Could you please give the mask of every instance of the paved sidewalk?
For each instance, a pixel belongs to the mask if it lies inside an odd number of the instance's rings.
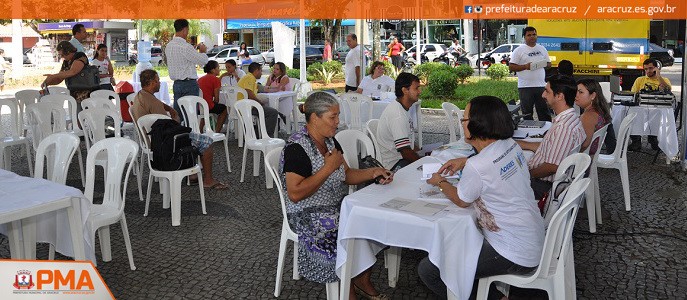
[[[252,177],[252,165],[249,157],[245,183],[239,183],[242,151],[233,139],[229,142],[233,173],[226,172],[222,145],[215,145],[214,175],[231,187],[226,190],[205,190],[208,215],[201,214],[197,186],[182,186],[182,226],[172,228],[169,210],[162,209],[157,184],[153,189],[149,217],[143,217],[144,202],[139,201],[135,181],[131,180],[127,194],[126,213],[137,271],[130,271],[119,224],[111,227],[113,261],[105,263],[100,260],[99,244],[96,248],[98,269],[117,299],[272,299],[282,216],[277,191],[265,189],[264,170],[261,165],[260,177]],[[578,299],[684,299],[687,294],[687,236],[686,184],[684,173],[675,167],[664,164],[662,154],[656,164],[652,164],[653,155],[630,152],[629,156],[632,203],[632,211],[625,212],[619,174],[613,170],[599,169],[603,222],[596,234],[589,234],[585,209],[580,210],[574,233],[575,267]],[[434,299],[418,279],[416,264],[426,255],[423,251],[403,249],[400,276],[396,288],[389,288],[381,254],[373,270],[373,281],[381,292],[389,294],[392,299]],[[287,255],[280,299],[322,299],[326,298],[324,285],[290,279],[291,263]],[[426,114],[424,125],[426,143],[448,141],[447,128],[443,116]],[[71,166],[67,184],[82,189],[75,161]],[[16,173],[28,176],[28,170],[19,157],[13,157]],[[9,258],[8,244],[5,237],[0,237],[0,258]],[[47,245],[39,245],[38,258],[47,259]],[[546,297],[520,296],[512,299],[541,299]],[[96,192],[96,197],[104,191],[100,186]]]

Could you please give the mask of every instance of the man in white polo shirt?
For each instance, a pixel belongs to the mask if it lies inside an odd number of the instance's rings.
[[[540,64],[547,61],[546,68],[550,68],[551,64],[548,52],[545,48],[537,43],[537,30],[533,27],[526,27],[524,30],[526,44],[516,48],[513,52],[509,62],[509,68],[511,72],[517,72],[518,82],[518,90],[522,112],[525,119],[533,120],[533,106],[536,107],[538,119],[541,121],[551,121],[551,117],[546,103],[542,97],[545,84],[545,68]]]
[[[419,78],[411,73],[404,73],[399,74],[395,82],[395,93],[397,97],[396,101],[392,101],[383,112],[379,120],[376,136],[380,149],[381,156],[380,161],[385,168],[395,172],[397,170],[419,159],[419,155],[414,151],[414,140],[412,137],[414,132],[413,121],[408,111],[413,104],[418,101],[420,92],[419,85]]]
[[[534,155],[528,162],[533,189],[537,200],[541,199],[544,194],[549,191],[559,164],[585,141],[586,135],[581,123],[579,114],[574,110],[573,106],[577,90],[575,82],[570,76],[562,75],[556,75],[547,79],[547,83],[542,96],[556,115],[553,121],[552,127],[548,130],[541,143],[533,142],[517,141],[522,149],[534,151]]]

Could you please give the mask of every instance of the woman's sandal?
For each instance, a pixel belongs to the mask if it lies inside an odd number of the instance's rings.
[[[372,300],[385,300],[390,299],[387,295],[379,293],[378,295],[374,295],[374,296],[367,293],[362,289],[360,288],[355,284],[353,284],[355,292],[357,294],[365,299]]]

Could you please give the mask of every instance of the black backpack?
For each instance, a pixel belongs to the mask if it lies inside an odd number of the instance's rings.
[[[174,120],[168,119],[159,119],[152,124],[149,134],[151,142],[151,149],[153,153],[152,167],[157,170],[164,171],[172,171],[190,168],[196,164],[196,160],[199,153],[196,148],[192,146],[189,135],[191,128],[182,126]]]

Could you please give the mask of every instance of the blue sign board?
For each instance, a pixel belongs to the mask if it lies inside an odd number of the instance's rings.
[[[93,28],[103,28],[103,21],[91,21],[87,22],[71,22],[49,23],[38,23],[38,31],[61,30],[71,30],[74,25],[79,24],[83,24],[86,29]]]
[[[234,19],[232,20],[226,20],[226,29],[230,30],[234,29],[250,29],[267,28],[271,28],[271,22],[280,22],[284,24],[288,27],[297,27],[301,24],[299,19]],[[342,26],[351,26],[355,25],[355,19],[346,19],[342,21]],[[310,20],[305,20],[305,26],[310,26]]]

